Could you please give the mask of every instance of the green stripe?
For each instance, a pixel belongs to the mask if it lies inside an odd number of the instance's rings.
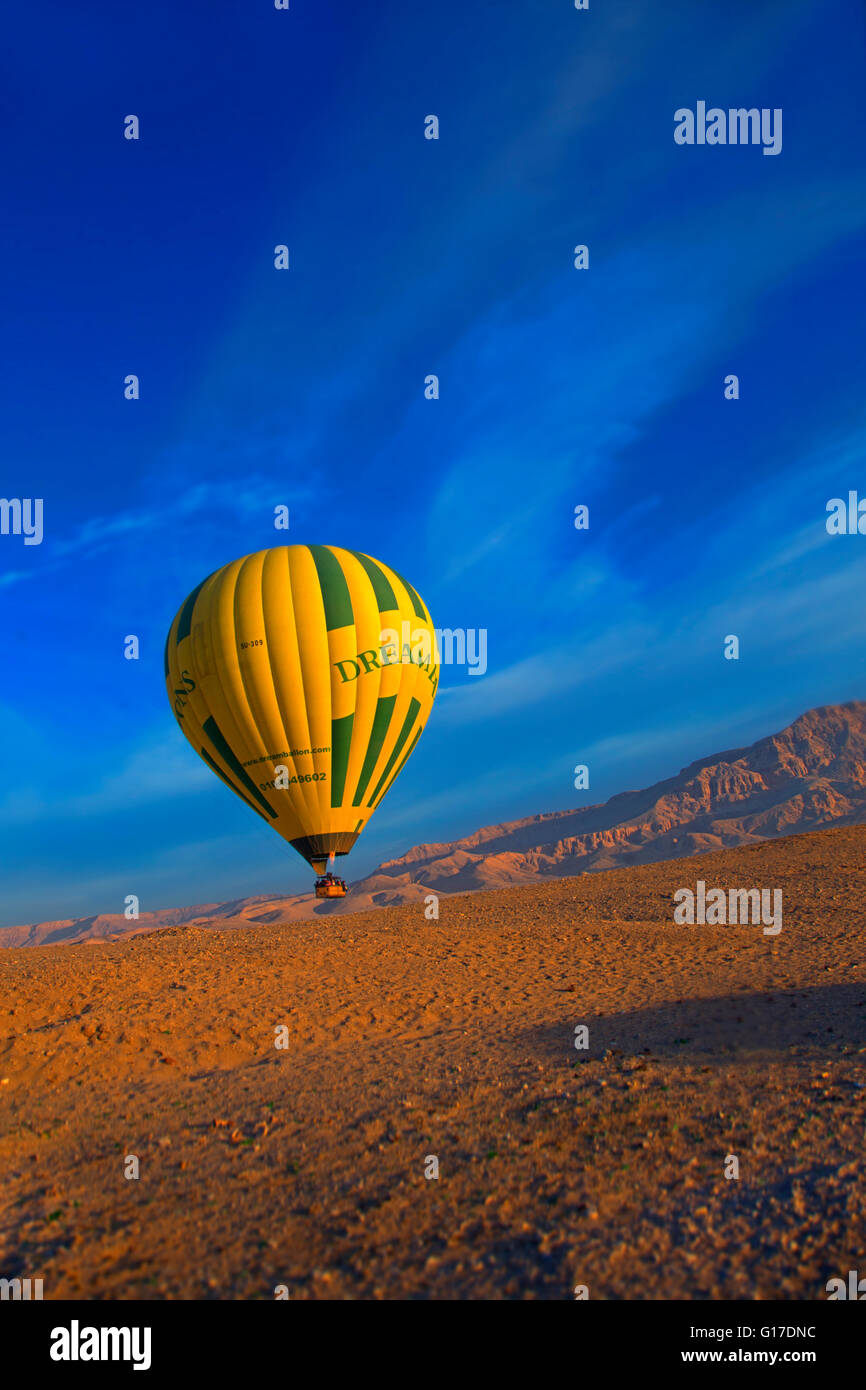
[[[226,785],[250,807],[255,812],[264,818],[263,812],[231,781],[203,746],[200,750],[201,755]]]
[[[343,800],[351,743],[354,714],[351,713],[340,718],[332,720],[331,757],[331,804],[332,808],[341,806]]]
[[[395,745],[382,773],[380,779],[367,804],[369,806],[375,801],[385,782],[405,743],[414,724],[421,707],[420,701],[413,697],[401,730]]]
[[[363,817],[358,820],[353,833],[357,834],[360,827],[362,823]]]
[[[424,728],[419,728],[416,732],[404,755],[395,769],[376,803],[376,808],[381,803],[388,791],[410,756]]]
[[[396,694],[388,696],[380,697],[377,704],[370,739],[352,805],[356,807],[360,806],[368,784],[381,751],[382,745],[392,717],[396,699]]]
[[[165,677],[168,678],[169,674],[169,648],[171,633],[171,624],[165,641],[164,657]]]
[[[272,819],[277,819],[277,814],[267,802],[227,743],[213,717],[209,717],[202,727],[205,733],[224,761],[231,769],[241,784],[247,789],[254,799]]]
[[[180,645],[183,640],[190,635],[193,611],[197,597],[204,585],[211,576],[209,574],[190,594],[184,604],[179,617],[176,640],[176,645]]]
[[[358,552],[352,551],[350,553],[357,559],[364,569],[373,586],[374,593],[380,612],[393,610],[399,607],[395,593],[384,571],[379,564],[370,557]]]
[[[354,618],[348,585],[338,560],[331,550],[322,545],[310,545],[308,548],[314,561],[324,604],[327,631],[353,624]]]
[[[400,575],[393,571],[404,586],[408,593],[412,602],[416,616],[425,621],[429,621],[420,598],[416,590]]]

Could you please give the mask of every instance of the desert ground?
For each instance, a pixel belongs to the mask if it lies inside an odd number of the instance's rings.
[[[425,919],[423,904],[233,930],[175,927],[120,941],[0,951],[0,1276],[42,1277],[48,1299],[272,1299],[281,1284],[292,1299],[571,1299],[582,1284],[593,1299],[822,1299],[826,1280],[863,1266],[866,1226],[863,1165],[866,1081],[866,826],[804,834],[698,857],[442,899],[439,921]],[[783,889],[783,930],[767,937],[760,926],[673,925],[673,892],[701,878],[710,886]],[[575,1027],[589,1026],[589,1051],[575,1050]],[[139,1179],[124,1177],[130,1154],[140,1161]],[[725,1178],[727,1156],[739,1161],[739,1178]]]

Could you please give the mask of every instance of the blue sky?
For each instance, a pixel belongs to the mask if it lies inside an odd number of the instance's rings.
[[[177,605],[202,577],[233,557],[283,541],[343,544],[378,556],[416,584],[439,626],[488,629],[488,673],[447,669],[424,737],[346,865],[351,878],[423,841],[456,838],[484,824],[591,802],[662,777],[706,753],[752,741],[812,706],[866,695],[866,537],[827,536],[826,501],[866,485],[866,140],[866,21],[861,3],[598,3],[579,13],[562,0],[364,6],[292,0],[292,8],[154,0],[147,7],[49,4],[15,18],[3,66],[5,353],[0,496],[44,498],[43,545],[0,535],[0,925],[117,910],[135,892],[143,910],[309,886],[310,869],[208,771],[179,733],[163,691],[162,642]],[[699,102],[783,109],[783,150],[675,144],[673,111]],[[277,503],[291,508],[289,536],[272,529]],[[123,660],[125,634],[141,636],[141,661]],[[573,790],[574,764],[590,765],[590,790]],[[140,375],[141,400],[123,400],[123,378]],[[590,246],[590,270],[572,268],[574,244]],[[740,661],[722,659],[726,634],[740,636]],[[574,530],[575,504],[590,505],[590,531]],[[122,139],[127,114],[140,116],[141,140]],[[273,269],[276,244],[290,246],[291,270]],[[424,376],[440,375],[440,400],[424,400]],[[723,399],[727,373],[740,375],[740,400]],[[440,116],[440,140],[422,138],[427,114]]]

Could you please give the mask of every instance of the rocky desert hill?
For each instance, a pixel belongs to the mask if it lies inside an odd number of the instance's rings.
[[[0,946],[17,946],[117,939],[162,927],[269,924],[420,901],[428,893],[447,894],[520,885],[629,865],[639,865],[752,844],[781,835],[866,822],[866,701],[813,708],[783,730],[746,747],[711,755],[684,768],[677,775],[639,791],[628,791],[583,809],[559,811],[483,828],[465,838],[447,843],[422,845],[378,867],[372,874],[352,885],[345,902],[318,902],[311,894],[254,896],[228,902],[145,913],[135,922],[113,914],[1,928]]]
[[[642,790],[622,793],[585,809],[555,812],[482,829],[459,841],[421,846],[384,865],[353,888],[353,898],[362,892],[378,904],[402,900],[391,896],[395,891],[407,894],[415,884],[439,893],[498,887],[675,858],[754,843],[777,836],[866,821],[866,701],[814,708],[785,729],[746,747],[719,753],[690,764],[673,777]]]

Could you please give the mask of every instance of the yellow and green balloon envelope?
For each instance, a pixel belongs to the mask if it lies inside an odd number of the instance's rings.
[[[346,855],[413,750],[430,713],[439,679],[438,652],[430,615],[415,589],[385,564],[361,553],[322,544],[268,548],[231,562],[209,576],[189,595],[170,626],[165,653],[166,688],[181,729],[197,752],[236,793],[321,873],[329,856]]]

